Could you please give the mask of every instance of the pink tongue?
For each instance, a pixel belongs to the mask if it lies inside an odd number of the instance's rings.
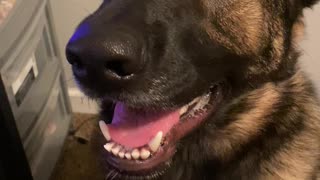
[[[122,103],[117,103],[115,109],[112,124],[108,125],[110,134],[113,141],[124,146],[128,148],[135,148],[143,146],[149,143],[159,131],[162,131],[164,136],[168,133],[173,126],[179,122],[180,115],[178,110],[171,112],[147,112],[133,111],[129,109]]]

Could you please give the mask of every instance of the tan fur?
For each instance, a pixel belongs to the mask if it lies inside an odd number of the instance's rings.
[[[294,45],[296,45],[300,43],[303,39],[305,34],[305,25],[301,17],[293,26],[292,34],[292,38]]]
[[[248,112],[241,114],[235,119],[234,123],[230,124],[227,128],[222,131],[227,134],[231,132],[237,137],[237,142],[248,142],[252,134],[259,134],[259,131],[263,129],[265,123],[269,120],[264,117],[271,113],[273,107],[279,100],[280,95],[275,88],[275,86],[271,84],[267,84],[262,88],[257,90],[249,94],[247,100],[253,104],[254,104],[254,108],[253,108]]]
[[[280,152],[275,155],[271,161],[262,165],[264,169],[269,170],[266,173],[265,179],[275,179],[294,180],[298,180],[311,179],[310,175],[315,171],[314,166],[320,160],[314,157],[319,157],[319,149],[320,147],[318,141],[320,140],[314,138],[314,128],[310,128],[310,132],[306,131],[303,132],[296,137],[294,141],[287,145],[286,150]]]
[[[283,48],[284,40],[283,32],[279,31],[275,36],[273,42],[273,48],[274,48],[272,56],[273,56],[273,59],[272,64],[269,64],[268,68],[274,69],[280,64],[284,50]],[[282,28],[278,28],[276,29],[280,29]],[[281,26],[283,25],[278,25]]]
[[[285,150],[278,152],[273,158],[270,162],[263,164],[263,169],[269,170],[267,171],[264,179],[275,179],[294,180],[298,180],[311,179],[310,174],[314,174],[312,173],[318,170],[313,165],[318,164],[319,158],[315,158],[320,156],[319,150],[320,148],[319,142],[320,138],[319,133],[320,126],[319,121],[320,114],[319,109],[316,102],[312,99],[307,96],[301,95],[303,97],[296,97],[296,104],[301,105],[306,112],[307,116],[305,120],[306,129],[296,136],[293,141],[286,146]],[[303,84],[304,80],[303,76],[299,73],[287,83],[292,83],[295,85],[292,91],[301,92],[306,92],[301,88],[304,88]]]
[[[310,179],[310,175],[316,170],[314,165],[318,163],[319,159],[315,158],[320,156],[319,150],[320,146],[318,142],[320,141],[320,135],[319,131],[320,127],[320,120],[319,122],[320,113],[317,102],[306,93],[308,88],[306,79],[302,71],[297,70],[297,72],[292,78],[277,85],[273,83],[268,83],[262,87],[234,101],[235,105],[241,100],[245,99],[249,103],[255,104],[253,108],[247,112],[239,114],[231,124],[222,129],[217,132],[219,139],[212,146],[215,151],[224,161],[228,161],[234,154],[239,147],[249,142],[262,131],[263,131],[268,120],[266,117],[271,114],[276,104],[280,102],[280,97],[286,93],[295,93],[300,95],[295,97],[294,106],[298,106],[306,112],[306,129],[296,136],[293,141],[285,146],[284,150],[278,152],[273,156],[272,160],[262,163],[261,168],[263,172],[261,175],[261,179],[268,180],[299,180]]]
[[[218,13],[214,10],[219,8],[214,4],[214,1],[208,0],[203,0],[203,6],[208,17],[202,24],[206,30],[211,39],[225,45],[226,48],[231,49],[239,54],[256,54],[261,45],[261,36],[264,35],[260,33],[264,27],[262,11],[261,5],[258,1],[246,0],[239,1],[226,2],[222,5],[224,6],[223,10],[219,9]],[[221,30],[218,29],[221,28],[225,33],[221,35]],[[225,36],[226,33],[229,36]]]
[[[270,83],[257,90],[256,90],[245,96],[248,102],[254,104],[254,108],[247,112],[238,115],[232,124],[223,129],[218,131],[217,133],[220,138],[217,142],[213,145],[216,150],[222,153],[222,156],[224,160],[232,154],[228,154],[233,151],[233,148],[240,146],[249,142],[255,136],[259,135],[260,131],[265,127],[265,124],[269,121],[265,117],[272,112],[275,104],[279,102],[280,94],[276,88],[273,84]]]
[[[262,179],[270,180],[274,179],[293,180],[298,180],[311,179],[310,175],[317,170],[314,165],[318,163],[319,159],[317,158],[320,154],[319,151],[320,147],[319,143],[320,139],[319,131],[320,127],[319,116],[320,118],[320,112],[318,107],[318,103],[307,94],[306,94],[308,86],[306,79],[303,73],[298,69],[297,72],[290,80],[284,82],[279,85],[279,90],[284,93],[288,93],[288,92],[300,94],[300,95],[295,97],[294,106],[298,106],[303,109],[306,113],[305,121],[305,130],[296,136],[292,142],[285,146],[285,150],[280,151],[274,156],[272,160],[268,162],[263,164],[261,168],[265,170],[265,174]]]

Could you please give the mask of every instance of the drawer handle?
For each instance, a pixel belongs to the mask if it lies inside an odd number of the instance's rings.
[[[13,80],[13,82],[11,86],[12,88],[13,94],[16,95],[24,83],[27,79],[29,73],[32,72],[35,79],[38,75],[38,67],[37,67],[35,55],[33,54],[29,59],[28,61],[19,74],[15,80]]]

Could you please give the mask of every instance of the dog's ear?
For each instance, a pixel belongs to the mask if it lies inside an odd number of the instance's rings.
[[[320,1],[318,0],[300,0],[302,5],[304,6],[302,7],[310,7],[314,5],[318,2]]]

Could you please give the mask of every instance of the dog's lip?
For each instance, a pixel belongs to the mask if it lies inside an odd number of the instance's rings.
[[[215,112],[217,105],[221,102],[222,98],[222,88],[218,84],[215,88],[214,92],[210,91],[210,100],[206,106],[204,111],[192,116],[189,113],[190,109],[187,113],[180,117],[180,122],[172,128],[169,133],[165,136],[165,140],[163,141],[162,145],[158,151],[152,155],[152,157],[146,160],[129,160],[123,159],[116,157],[111,154],[106,152],[107,157],[106,159],[108,164],[112,167],[118,170],[119,172],[124,173],[136,175],[141,175],[149,173],[155,170],[164,169],[169,163],[171,159],[174,155],[176,151],[176,143],[182,138],[189,134],[195,129],[201,125],[207,118],[211,114]]]

